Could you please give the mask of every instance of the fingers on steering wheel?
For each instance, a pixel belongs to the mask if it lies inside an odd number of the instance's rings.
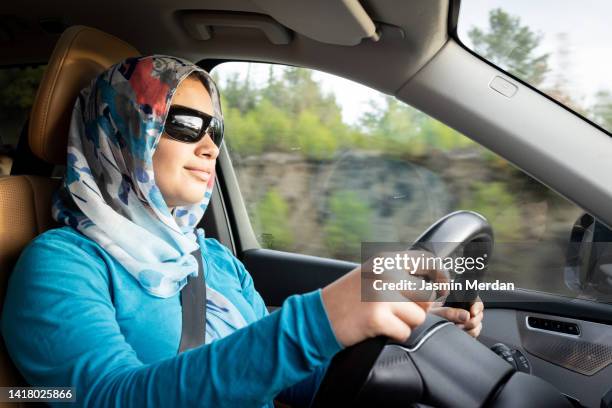
[[[406,324],[412,327],[418,326],[424,322],[426,318],[426,314],[425,310],[414,302],[391,302],[393,313]]]
[[[470,330],[482,324],[483,317],[483,313],[481,312],[475,316],[465,323],[466,330]]]
[[[467,330],[466,333],[475,338],[478,337],[482,329],[482,323],[479,323],[476,327],[470,330]]]
[[[411,333],[411,327],[403,321],[404,320],[396,316],[392,316],[386,321],[384,329],[383,334],[399,342],[403,342],[407,340]]]
[[[474,302],[470,308],[470,312],[472,316],[475,316],[483,312],[484,308],[483,302],[481,300],[479,296],[475,302]]]
[[[462,309],[450,307],[441,307],[436,310],[436,314],[452,322],[460,324],[464,324],[466,322],[470,319],[470,313]]]

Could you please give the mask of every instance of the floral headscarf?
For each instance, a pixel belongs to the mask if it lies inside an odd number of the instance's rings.
[[[210,94],[215,116],[222,120],[220,100],[216,86],[207,72],[190,62],[174,57],[154,55],[127,59],[111,67],[93,80],[89,86],[82,90],[74,106],[68,140],[66,172],[63,183],[53,197],[52,216],[59,223],[69,225],[98,243],[132,274],[145,290],[154,296],[166,298],[175,295],[187,282],[187,277],[198,273],[198,263],[191,253],[199,248],[194,230],[208,205],[214,184],[214,174],[209,180],[203,200],[196,204],[176,207],[172,214],[155,182],[152,158],[161,137],[172,97],[181,81],[194,72],[200,78]]]

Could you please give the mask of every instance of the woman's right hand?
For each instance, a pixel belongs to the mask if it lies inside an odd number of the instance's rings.
[[[407,297],[399,301],[362,301],[361,294],[361,265],[322,289],[322,296],[324,305],[333,330],[337,339],[345,348],[368,338],[383,335],[401,342],[406,340],[410,335],[413,328],[423,323],[426,317],[426,313],[432,302],[413,302]],[[410,279],[410,273],[406,271],[401,271],[406,273],[406,278]]]

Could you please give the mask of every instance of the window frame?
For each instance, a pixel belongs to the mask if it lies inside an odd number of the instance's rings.
[[[217,179],[216,186],[217,194],[213,193],[214,222],[219,226],[219,240],[231,250],[238,259],[243,260],[243,253],[248,250],[262,248],[257,238],[249,217],[244,199],[240,190],[238,181],[224,140],[216,164]],[[197,65],[212,74],[215,67],[227,62],[273,63],[271,62],[231,59],[204,59],[197,62]],[[215,195],[218,201],[214,200]]]

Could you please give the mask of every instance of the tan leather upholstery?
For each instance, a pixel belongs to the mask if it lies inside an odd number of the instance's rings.
[[[9,275],[23,248],[36,236],[55,225],[54,221],[51,217],[51,196],[53,192],[59,185],[60,179],[53,179],[37,176],[6,176],[0,178],[0,249],[0,274],[0,299],[4,299]],[[13,386],[25,383],[15,369],[4,348],[4,342],[0,340],[0,386]]]
[[[67,139],[69,122],[73,106],[79,91],[89,83],[96,75],[115,63],[127,57],[140,55],[137,50],[121,40],[98,30],[81,26],[74,26],[64,32],[55,47],[39,87],[30,117],[29,141],[32,151],[43,160],[55,164],[65,164]],[[0,308],[3,306],[9,275],[23,248],[36,236],[55,225],[51,217],[51,195],[59,187],[60,179],[35,176],[0,176]],[[14,386],[25,385],[24,380],[13,365],[0,336],[0,386]],[[0,402],[0,407],[7,406],[16,407],[13,403],[6,405]]]
[[[40,158],[52,164],[65,164],[67,136],[73,106],[80,91],[98,74],[113,64],[127,57],[141,55],[134,47],[113,36],[92,28],[81,26],[74,26],[67,29],[60,38],[52,54],[38,90],[31,112],[29,131],[29,142],[32,152]]]

